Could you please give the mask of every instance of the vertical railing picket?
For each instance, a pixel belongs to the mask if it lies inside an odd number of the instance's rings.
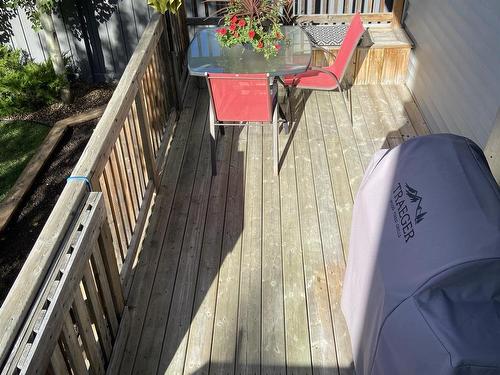
[[[149,120],[147,116],[143,94],[143,90],[142,83],[139,83],[139,88],[135,100],[135,102],[139,119],[139,124],[143,146],[145,154],[147,171],[149,176],[152,176],[155,188],[158,191],[160,185],[160,181],[159,174],[155,160],[154,154],[149,133],[150,133],[150,127]]]

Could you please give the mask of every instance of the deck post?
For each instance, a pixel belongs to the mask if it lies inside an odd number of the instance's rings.
[[[161,54],[162,58],[169,72],[168,76],[169,86],[172,90],[168,90],[168,93],[173,92],[168,96],[171,96],[172,101],[170,104],[174,106],[179,113],[182,104],[180,96],[179,89],[175,75],[175,66],[173,58],[172,50],[171,46],[172,44],[170,28],[167,18],[167,14],[161,19],[164,25],[161,37],[160,36]]]
[[[179,111],[182,111],[182,93],[183,91],[181,87],[181,72],[179,69],[179,57],[178,46],[176,42],[179,36],[174,35],[174,28],[173,21],[170,14],[166,14],[164,20],[165,18],[165,29],[168,34],[167,37],[168,46],[169,62],[171,67],[173,67],[173,79],[175,84],[176,98],[176,105]]]
[[[402,25],[405,1],[406,0],[394,0],[393,5],[392,11],[393,15],[393,22],[392,20],[393,27],[401,27]]]
[[[150,126],[146,111],[145,103],[143,95],[143,88],[142,83],[139,83],[139,87],[136,96],[135,100],[139,121],[139,126],[145,155],[146,167],[148,175],[152,177],[156,192],[158,190],[160,185],[160,181],[158,169],[156,164],[150,137],[150,133],[149,130]]]

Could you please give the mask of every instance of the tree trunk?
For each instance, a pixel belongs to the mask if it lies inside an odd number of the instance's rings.
[[[69,82],[67,78],[64,63],[64,61],[51,13],[46,12],[44,7],[40,5],[41,1],[37,0],[36,2],[40,17],[40,21],[47,46],[48,52],[53,65],[54,70],[57,75],[63,77],[65,84],[61,91],[61,98],[64,103],[69,103],[72,101],[72,97]]]

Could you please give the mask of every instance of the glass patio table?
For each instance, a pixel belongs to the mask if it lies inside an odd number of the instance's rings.
[[[196,76],[203,76],[207,73],[267,73],[273,77],[301,73],[306,71],[311,61],[311,43],[306,33],[299,26],[283,26],[282,31],[286,38],[280,42],[281,48],[277,56],[266,59],[262,53],[255,52],[251,46],[247,47],[240,44],[229,48],[220,45],[216,36],[216,26],[200,30],[195,35],[189,46],[188,53],[188,68],[191,75]]]

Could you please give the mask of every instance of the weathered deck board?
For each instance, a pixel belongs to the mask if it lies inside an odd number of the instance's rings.
[[[343,252],[347,255],[350,233],[350,226],[352,214],[352,198],[346,166],[344,160],[341,143],[333,110],[330,99],[329,94],[325,92],[316,93],[320,110],[320,118],[322,125],[324,139],[330,173],[331,184],[333,188],[337,213],[341,235]]]
[[[262,127],[253,126],[248,128],[247,177],[245,182],[244,221],[243,240],[241,258],[240,281],[236,359],[236,374],[254,374],[260,370],[261,316],[262,238]]]
[[[399,85],[395,87],[398,92],[400,97],[398,102],[402,103],[409,117],[414,128],[418,135],[423,135],[430,134],[429,130],[413,98],[411,93],[408,88],[404,85]]]
[[[339,93],[315,92],[294,96],[296,123],[289,135],[279,133],[281,165],[279,178],[272,174],[272,132],[270,126],[226,129],[226,135],[219,139],[217,151],[218,176],[211,178],[206,126],[208,99],[206,90],[192,87],[172,144],[179,153],[171,152],[162,175],[162,180],[127,302],[131,317],[131,328],[119,373],[226,374],[297,374],[326,373],[354,374],[349,337],[340,307],[340,300],[350,233],[353,200],[372,154],[383,145],[397,145],[409,137],[428,132],[423,121],[406,88],[401,86],[371,87],[357,86],[353,90],[353,129]]]
[[[247,127],[235,131],[229,171],[229,183],[227,197],[225,219],[221,260],[221,265],[218,273],[219,277],[213,337],[212,342],[210,374],[233,374],[236,353],[237,319],[239,289],[242,236],[244,203],[244,191],[246,164],[247,138]]]
[[[271,126],[266,126],[263,130],[263,200],[267,204],[263,205],[262,230],[262,258],[266,260],[262,265],[262,355],[261,362],[268,375],[281,373],[275,370],[284,368],[286,362],[285,353],[285,332],[283,298],[283,283],[281,238],[280,193],[279,178],[273,174],[272,138],[272,130]]]
[[[353,374],[352,363],[352,357],[349,338],[342,313],[340,309],[340,301],[345,265],[344,255],[342,249],[342,242],[332,186],[330,182],[330,176],[325,144],[323,136],[322,126],[318,108],[316,95],[312,95],[308,100],[310,105],[306,106],[307,128],[311,157],[311,161],[314,178],[314,182],[320,227],[324,262],[327,280],[331,317],[333,324],[338,365],[341,371],[341,375]],[[368,142],[372,142],[368,137]]]
[[[330,97],[335,115],[336,122],[341,145],[350,185],[352,198],[354,196],[360,185],[363,175],[363,169],[359,152],[354,136],[353,126],[349,119],[349,114],[346,109],[340,93],[336,92],[331,92]]]
[[[354,103],[358,102],[371,139],[375,150],[389,147],[387,136],[388,134],[380,122],[380,117],[378,116],[367,86],[354,86],[350,89],[353,96],[353,101]]]
[[[331,374],[332,370],[337,368],[336,356],[331,355],[335,352],[335,345],[331,317],[327,282],[323,256],[322,241],[319,225],[317,205],[316,201],[308,138],[306,115],[312,105],[312,100],[307,100],[304,113],[298,125],[294,140],[295,164],[296,168],[300,227],[307,302],[311,353],[312,358],[313,374]]]
[[[193,314],[189,332],[189,338],[184,369],[184,373],[188,374],[200,372],[210,360],[211,345],[200,345],[200,342],[208,343],[212,342],[213,327],[217,295],[217,275],[220,267],[222,240],[223,234],[229,171],[232,143],[233,129],[229,129],[219,143],[217,151],[217,161],[220,166],[217,176],[212,179],[207,214],[207,218],[212,218],[211,225],[205,225],[201,257],[200,261]]]
[[[397,127],[397,123],[394,118],[388,101],[384,93],[382,86],[374,85],[369,85],[368,90],[371,100],[371,106],[376,110],[376,115],[386,134],[390,135],[386,137],[390,146],[391,147],[395,147],[403,142],[403,140],[400,129]]]
[[[279,154],[283,161],[279,176],[280,182],[280,200],[283,267],[284,309],[286,354],[286,365],[293,368],[296,375],[307,374],[311,372],[311,357],[309,345],[309,330],[307,316],[307,309],[305,293],[305,285],[300,234],[300,227],[298,207],[294,150],[292,140],[296,132],[295,126],[287,136],[281,132],[279,142]],[[295,122],[297,117],[293,116]]]
[[[367,170],[366,169],[369,163],[375,150],[375,148],[369,132],[367,124],[362,112],[361,105],[357,96],[351,93],[352,99],[352,108],[353,128],[354,136],[357,146],[363,170]]]
[[[399,130],[402,136],[403,140],[406,140],[417,136],[416,132],[411,123],[405,111],[404,106],[399,100],[399,94],[394,86],[386,85],[388,86],[383,86],[383,90],[389,103],[391,109],[394,117],[396,126]]]

